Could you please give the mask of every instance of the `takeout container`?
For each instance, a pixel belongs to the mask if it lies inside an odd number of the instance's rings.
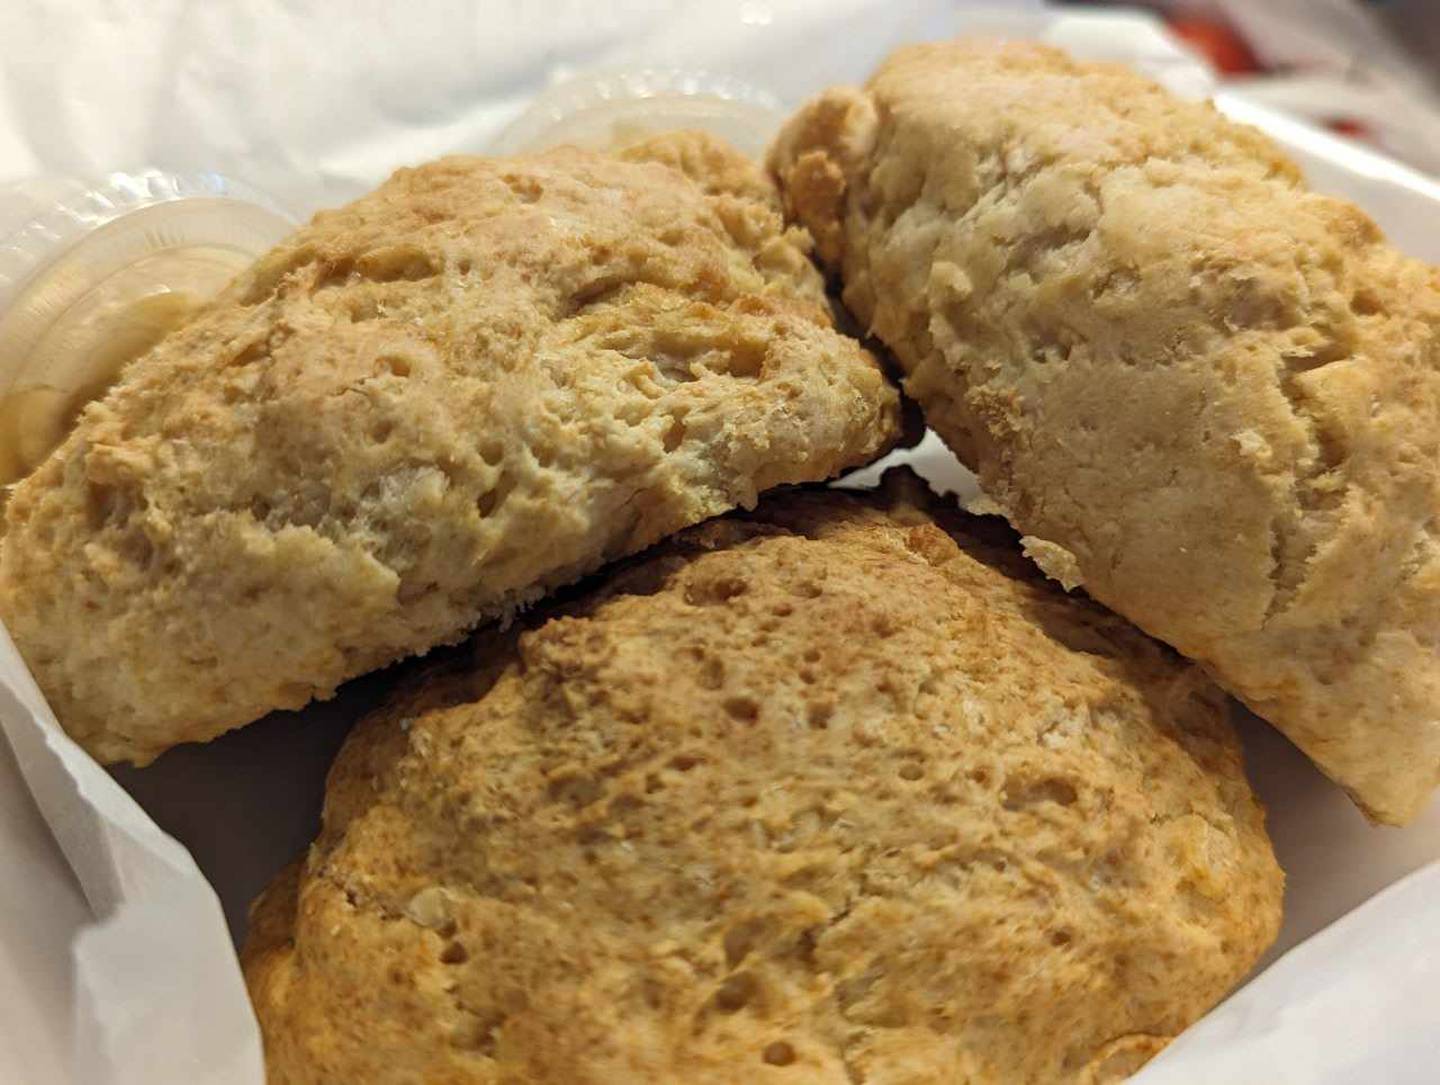
[[[17,1078],[27,1082],[261,1085],[258,1037],[225,929],[239,935],[248,901],[311,837],[326,767],[347,726],[385,692],[386,675],[357,680],[331,702],[275,716],[209,744],[172,750],[146,770],[102,770],[60,731],[7,638],[0,629],[0,718],[20,769],[10,787],[28,786],[65,857],[50,884],[86,916],[46,941],[71,950],[62,989],[32,961],[0,977],[0,1006],[25,998],[25,1027],[70,1053],[63,1070]],[[1440,1060],[1440,951],[1430,945],[1428,917],[1440,911],[1440,805],[1404,831],[1369,827],[1344,796],[1272,730],[1240,712],[1251,778],[1270,809],[1270,828],[1288,878],[1286,928],[1263,973],[1187,1033],[1136,1078],[1139,1085],[1347,1085],[1352,1082],[1433,1082]],[[1222,99],[1221,107],[1269,131],[1322,188],[1358,201],[1408,252],[1440,260],[1440,186],[1396,163],[1241,99]],[[647,83],[624,101],[611,64],[582,95],[583,81],[545,93],[492,142],[488,131],[458,149],[510,151],[569,141],[629,139],[671,106]],[[1012,36],[1041,37],[1085,55],[1130,61],[1189,93],[1205,93],[1207,76],[1150,22],[1126,17],[1046,14],[1012,24]],[[894,5],[878,3],[820,14],[816,4],[804,26],[767,30],[795,35],[789,47],[803,64],[816,26],[841,22],[853,48],[807,78],[813,91],[828,83],[863,79],[885,48]],[[896,455],[946,490],[967,486],[968,473],[933,438]],[[754,38],[717,38],[697,59],[731,60],[747,55]],[[0,940],[25,937],[17,910],[0,916]],[[26,900],[41,878],[7,875],[13,893]],[[746,108],[714,107],[712,115],[749,116],[757,133],[768,123]],[[740,70],[732,76],[740,86],[765,85],[764,70]],[[378,158],[364,180],[377,183],[399,157]],[[0,1015],[0,1081],[10,1081],[4,1059],[5,1015]],[[73,913],[52,906],[59,924]]]

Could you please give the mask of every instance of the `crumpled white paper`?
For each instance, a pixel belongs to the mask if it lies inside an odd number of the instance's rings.
[[[0,16],[0,181],[37,173],[87,175],[146,165],[179,170],[215,169],[266,190],[299,214],[355,195],[399,165],[456,150],[480,151],[538,90],[570,72],[626,64],[688,64],[741,77],[791,105],[828,83],[860,80],[894,45],[976,28],[1055,41],[1082,55],[1131,61],[1185,93],[1205,94],[1209,76],[1146,19],[1047,13],[1019,0],[985,16],[947,0],[723,0],[470,4],[461,0],[399,7],[368,19],[321,4],[195,5],[176,0],[99,8],[77,0],[9,5]],[[0,857],[24,864],[0,878],[0,1079],[92,1085],[262,1085],[259,1044],[227,931],[241,933],[246,901],[312,836],[325,767],[348,725],[384,689],[384,677],[352,683],[331,703],[273,717],[205,746],[176,749],[145,770],[101,770],[60,731],[6,636],[0,633],[0,720],[15,759],[0,758],[0,789],[18,767],[60,850],[50,850],[23,795],[0,802]],[[1440,954],[1430,948],[1430,917],[1440,911],[1440,865],[1403,877],[1440,857],[1440,804],[1408,830],[1375,830],[1277,734],[1241,714],[1252,778],[1271,809],[1271,831],[1289,880],[1286,925],[1269,968],[1186,1034],[1135,1079],[1148,1085],[1431,1082],[1440,1076]],[[1317,187],[1356,199],[1411,253],[1440,261],[1440,186],[1400,166],[1239,98],[1222,98],[1221,107],[1272,132],[1302,161]],[[969,478],[933,437],[903,456],[943,487],[963,490]]]
[[[184,848],[163,833],[111,777],[62,732],[7,635],[0,626],[0,720],[19,769],[80,884],[95,921],[78,932],[72,945],[74,968],[72,1081],[121,1085],[166,1082],[260,1083],[263,1078],[257,1031],[215,895]],[[23,872],[5,871],[6,880],[23,876]]]

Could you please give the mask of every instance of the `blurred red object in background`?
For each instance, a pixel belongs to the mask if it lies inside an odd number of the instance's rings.
[[[1207,19],[1188,17],[1175,17],[1168,22],[1170,30],[1199,52],[1222,74],[1229,75],[1254,73],[1263,69],[1244,39],[1224,23]]]
[[[1339,118],[1327,122],[1327,127],[1339,134],[1362,140],[1373,141],[1373,134],[1366,125],[1353,119]]]

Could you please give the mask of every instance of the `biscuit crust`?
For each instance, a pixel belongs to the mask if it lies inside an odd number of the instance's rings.
[[[12,492],[0,554],[0,613],[67,730],[100,759],[146,762],[176,742],[204,740],[272,711],[327,696],[345,679],[461,636],[604,563],[782,484],[823,479],[883,452],[897,433],[897,396],[868,354],[832,329],[803,230],[783,227],[773,186],[745,157],[699,134],[652,140],[616,158],[565,149],[525,159],[451,158],[399,172],[373,194],[316,218],[247,271],[213,304],[132,366],[50,460]]]
[[[271,1085],[347,1081],[598,1085],[779,1083],[1098,1082],[1123,1078],[1217,1000],[1249,969],[1278,929],[1282,883],[1219,691],[1199,670],[1097,605],[1061,593],[1023,560],[1003,524],[932,512],[916,483],[890,476],[886,494],[869,500],[825,492],[773,495],[756,510],[693,528],[623,567],[562,608],[428,666],[407,692],[360,724],[333,767],[319,841],[258,903],[243,961],[264,1036]]]
[[[1440,552],[1435,535],[1440,496],[1440,273],[1397,253],[1354,205],[1306,191],[1295,167],[1262,135],[1116,66],[1076,64],[1052,48],[961,41],[900,49],[863,89],[833,89],[803,108],[770,153],[792,213],[815,234],[823,264],[842,278],[846,303],[895,354],[927,418],[1023,534],[1041,563],[1209,668],[1220,683],[1280,728],[1375,819],[1400,824],[1415,815],[1440,777]]]

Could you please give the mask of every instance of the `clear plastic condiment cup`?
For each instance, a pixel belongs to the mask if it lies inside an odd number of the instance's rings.
[[[180,174],[151,170],[112,174],[98,183],[70,178],[40,178],[0,185],[0,488],[0,504],[9,486],[32,471],[65,437],[82,407],[108,389],[126,363],[144,352],[295,226],[293,218],[271,199],[253,189],[214,173]]]
[[[717,135],[749,155],[760,156],[784,117],[777,98],[739,79],[719,73],[675,67],[654,66],[611,69],[585,73],[550,87],[494,139],[489,152],[504,155],[535,151],[566,144],[597,150],[615,149],[662,131],[693,128]]]

